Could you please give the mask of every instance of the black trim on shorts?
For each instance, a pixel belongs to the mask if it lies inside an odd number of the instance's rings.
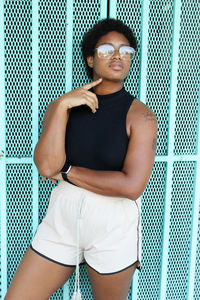
[[[141,270],[140,265],[140,261],[138,260],[136,261],[132,264],[118,271],[110,273],[101,273],[99,272],[87,263],[87,261],[85,261],[86,264],[95,271],[99,274],[102,275],[110,275],[114,274],[119,273],[127,269],[137,263],[139,263],[139,265],[140,266],[136,267],[139,271]]]
[[[76,267],[76,265],[70,265],[61,263],[50,258],[42,254],[33,248],[31,244],[30,245],[31,250],[32,250],[37,254],[46,259],[57,264],[62,265],[60,266],[71,267]],[[78,265],[86,264],[85,263],[85,262],[83,262]]]
[[[102,275],[110,275],[114,274],[119,273],[127,269],[137,263],[139,263],[139,266],[135,267],[140,271],[141,271],[140,262],[139,260],[136,261],[132,264],[118,271],[109,273],[101,273],[97,271],[97,270],[87,263],[86,259],[85,261],[79,264],[80,265],[86,264],[95,271],[99,274]],[[60,265],[66,267],[76,267],[76,265],[70,265],[61,263],[48,257],[34,249],[32,245],[30,243],[30,249],[40,256],[52,262]]]

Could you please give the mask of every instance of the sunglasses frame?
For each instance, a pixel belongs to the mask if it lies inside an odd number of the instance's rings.
[[[118,51],[121,58],[121,59],[130,60],[130,61],[134,59],[135,55],[136,52],[134,48],[127,45],[124,45],[120,46],[118,50],[114,48],[114,46],[112,44],[106,43],[101,45],[98,47],[94,49],[97,50],[97,54],[99,58],[104,59],[108,59],[112,58],[113,54],[114,56],[115,51]],[[105,45],[108,45],[113,48],[113,52],[112,54],[105,57],[99,56],[99,52],[98,52],[100,47]],[[120,50],[120,49],[124,47],[128,47],[128,48],[133,50],[133,56],[129,58],[131,59],[125,59],[122,55],[121,57]]]

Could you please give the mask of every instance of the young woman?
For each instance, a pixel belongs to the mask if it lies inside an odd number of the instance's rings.
[[[40,174],[51,179],[60,179],[59,183],[52,192],[47,213],[43,221],[39,226],[31,245],[24,256],[6,296],[5,300],[43,300],[49,297],[68,280],[76,267],[76,280],[75,293],[73,299],[80,299],[79,282],[79,263],[86,263],[87,268],[95,300],[126,300],[135,267],[140,267],[141,249],[140,222],[140,197],[148,182],[153,166],[156,148],[157,128],[156,117],[149,108],[127,92],[123,87],[124,81],[127,76],[136,51],[136,40],[130,28],[125,25],[120,21],[112,19],[106,19],[97,23],[84,37],[82,45],[83,56],[86,62],[88,71],[94,81],[63,95],[48,106],[44,118],[42,135],[35,149],[34,160]]]

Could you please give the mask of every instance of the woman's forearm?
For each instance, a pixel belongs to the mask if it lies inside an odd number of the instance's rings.
[[[135,200],[140,196],[143,191],[141,188],[141,184],[135,180],[135,183],[128,175],[121,171],[102,171],[94,170],[86,168],[73,166],[67,176],[70,182],[71,182],[78,186],[99,194],[110,196],[123,197]],[[52,177],[57,180],[63,180],[61,173],[59,173],[55,175]]]
[[[61,97],[53,103],[53,106],[47,114],[47,118],[46,118],[42,134],[35,148],[34,155],[34,161],[37,167],[40,174],[47,177],[50,177],[55,174],[58,173],[64,164],[66,159],[65,148],[65,139],[67,120],[68,122],[69,111],[64,106],[62,102],[62,97]]]

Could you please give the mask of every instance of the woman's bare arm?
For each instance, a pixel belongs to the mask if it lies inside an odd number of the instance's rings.
[[[65,140],[66,126],[68,119],[69,114],[69,110],[63,106],[62,97],[55,101],[50,104],[47,108],[44,118],[43,123],[43,128],[42,133],[34,151],[34,161],[37,167],[40,174],[48,177],[54,174],[53,173],[52,170],[55,170],[55,172],[59,172],[63,165],[66,159],[65,148]]]
[[[88,90],[101,83],[102,79],[99,79],[74,90],[68,93],[63,95],[59,98],[50,104],[47,109],[44,117],[42,134],[35,148],[34,155],[34,161],[38,169],[39,173],[43,176],[47,177],[51,177],[60,171],[66,161],[65,144],[66,125],[67,125],[70,109],[73,107],[83,105],[87,105],[91,108],[92,112],[95,112],[98,106],[98,102],[97,98],[95,94]]]
[[[70,181],[78,186],[82,187],[99,194],[106,195],[124,197],[135,200],[142,194],[148,182],[153,167],[156,150],[157,126],[157,121],[155,116],[151,110],[141,103],[134,107],[134,111],[132,114],[133,121],[130,130],[129,144],[122,171],[98,171],[80,167],[73,166],[67,176]],[[54,178],[61,179],[60,173]]]

